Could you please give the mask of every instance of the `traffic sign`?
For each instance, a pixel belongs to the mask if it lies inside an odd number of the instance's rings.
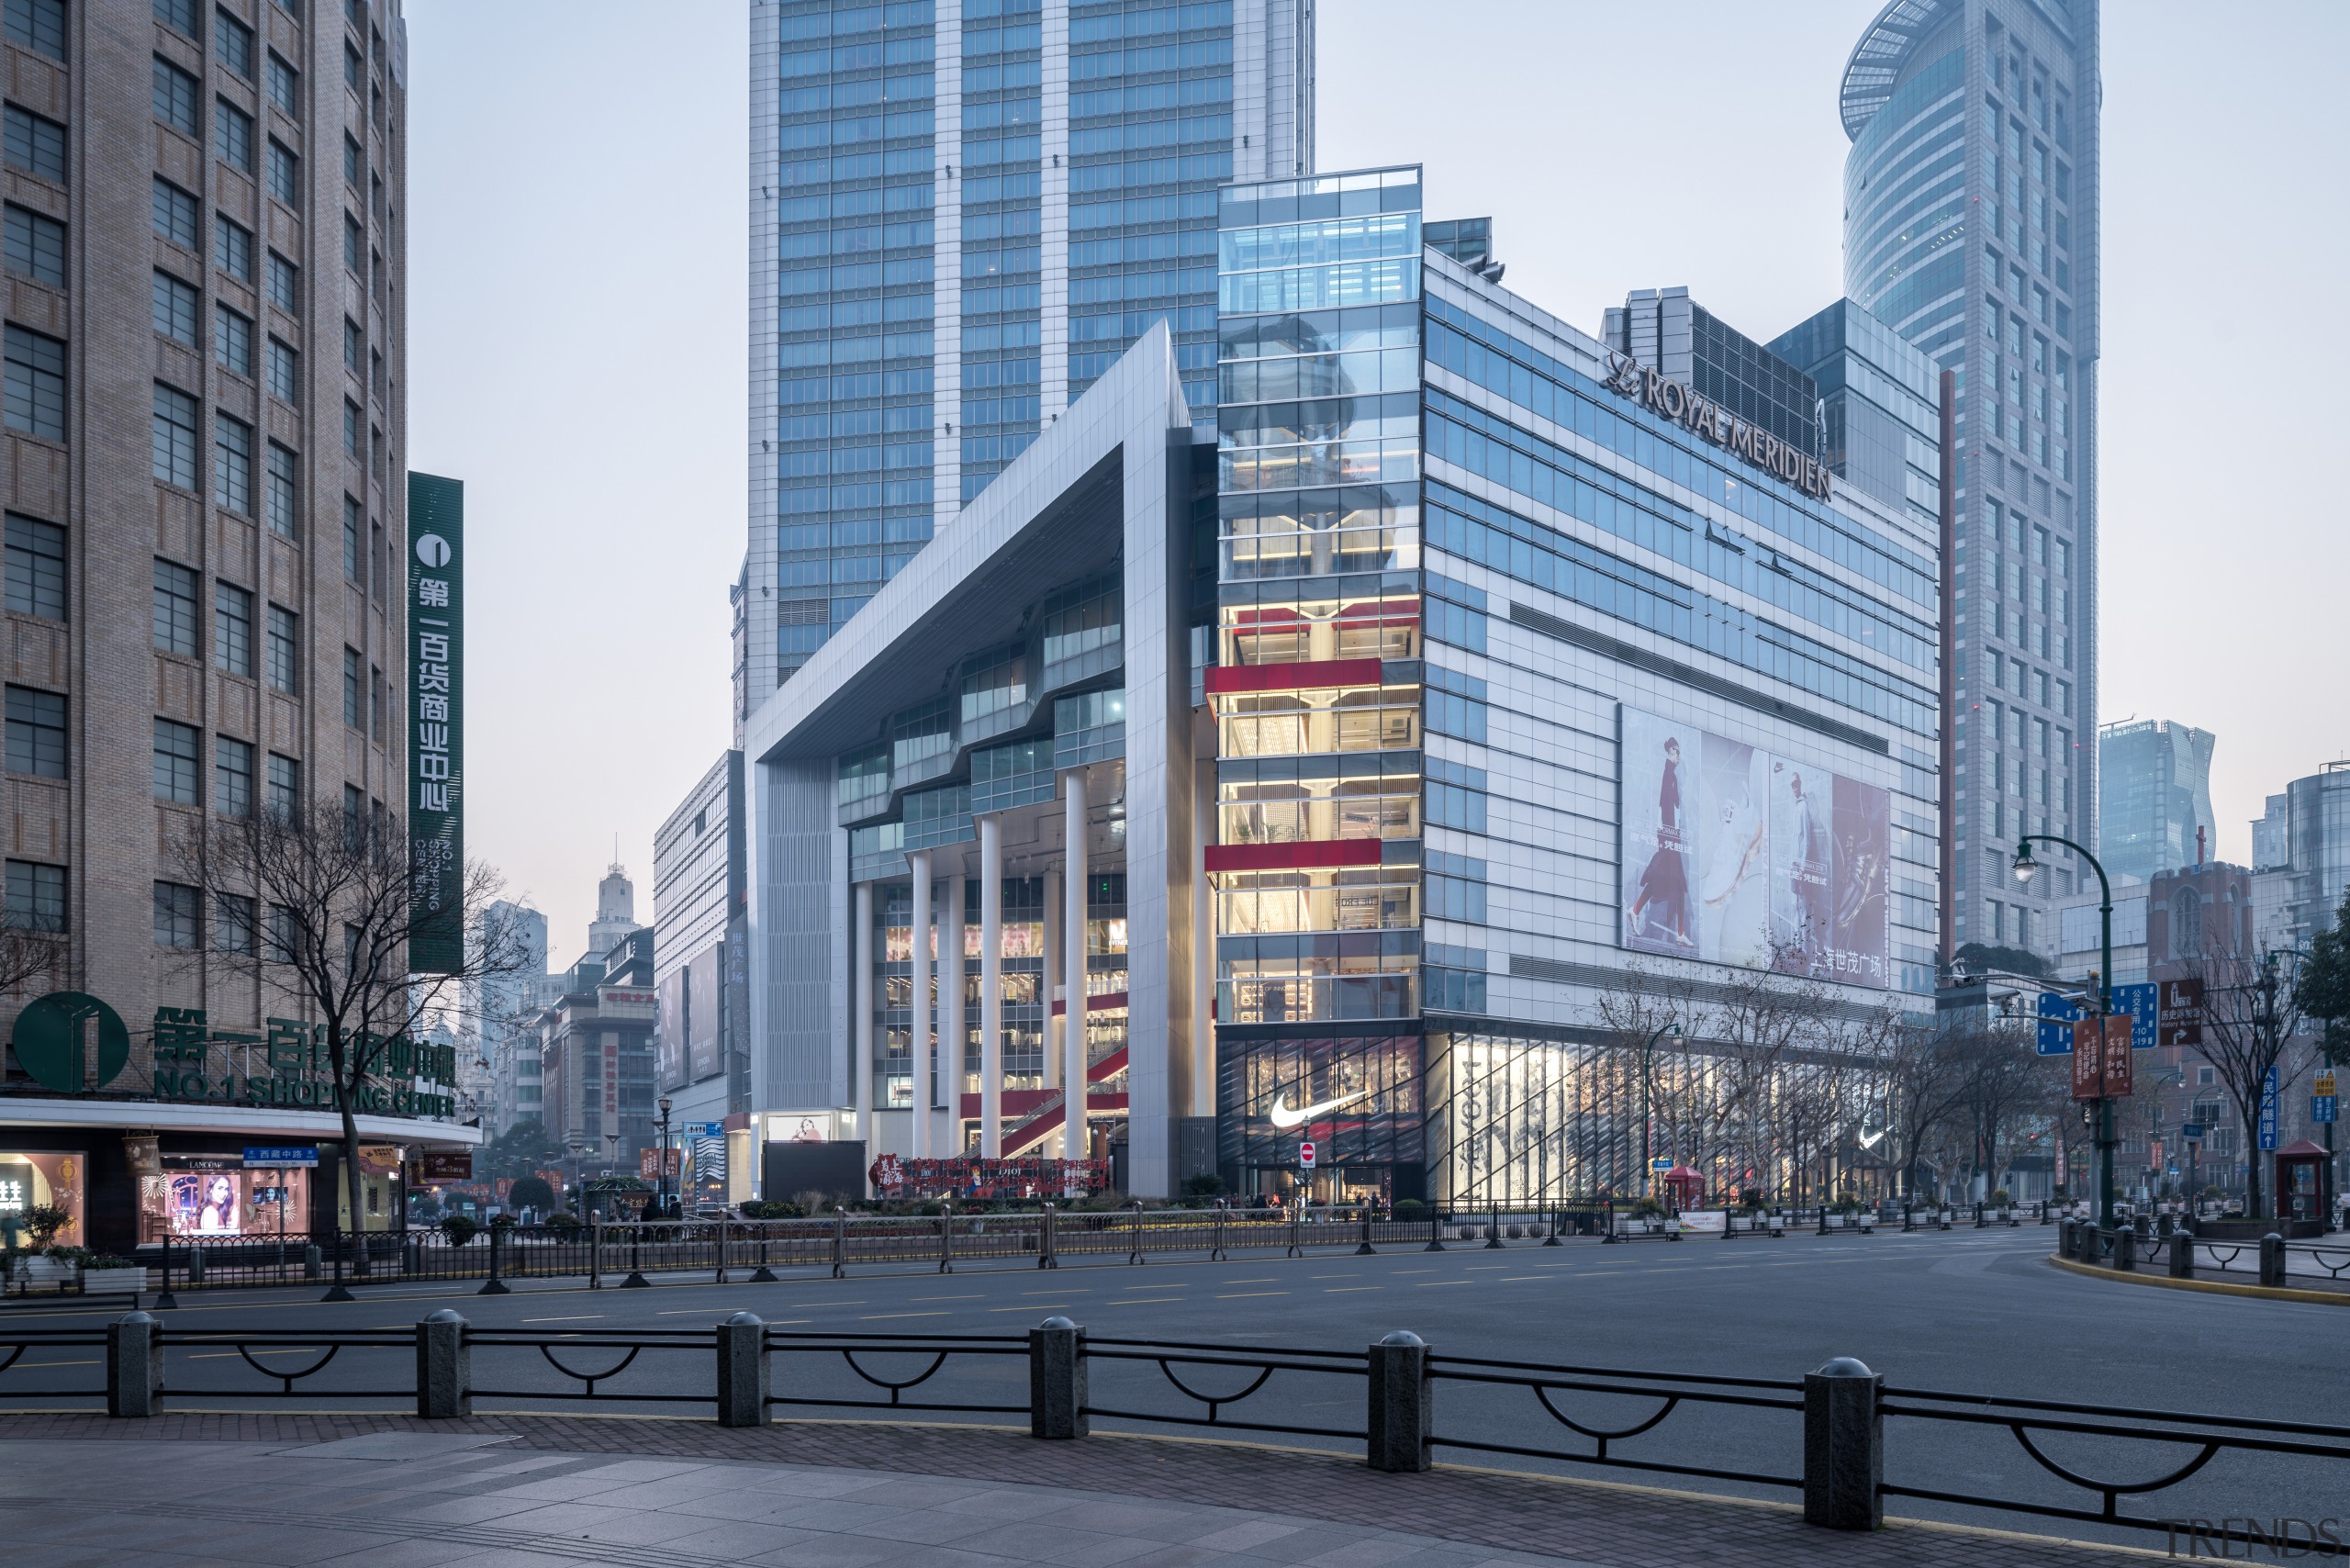
[[[2336,1121],[2337,1099],[2333,1094],[2312,1096],[2312,1121],[2319,1124],[2331,1124]]]
[[[2266,1070],[2258,1113],[2257,1138],[2261,1151],[2274,1151],[2278,1146],[2277,1107],[2278,1081],[2277,1068],[2273,1065]]]
[[[2206,1134],[2203,1123],[2191,1121],[2181,1124],[2180,1136],[2183,1140],[2190,1142],[2200,1142]]]
[[[2198,977],[2162,981],[2158,1011],[2160,1043],[2165,1046],[2189,1046],[2201,1044],[2200,1018],[2203,1001],[2203,981]]]
[[[1298,1163],[1303,1170],[1310,1170],[1315,1168],[1316,1160],[1316,1147],[1312,1141],[1302,1141],[1299,1146]]]
[[[2114,987],[2112,992],[2113,1005],[2116,1012],[2129,1014],[2132,1021],[2131,1045],[2133,1049],[2152,1049],[2156,1046],[2158,1037],[2158,987],[2152,982]]]
[[[722,1123],[705,1121],[682,1123],[682,1136],[688,1137],[712,1137],[723,1135]]]
[[[2066,997],[2053,991],[2041,991],[2038,997],[2037,1054],[2047,1056],[2072,1054],[2074,1047],[2072,1025],[2083,1016],[2081,1009]]]
[[[1673,1166],[1673,1159],[1668,1157],[1655,1157],[1651,1159],[1651,1168],[1653,1171],[1660,1172],[1669,1171]]]
[[[2330,1069],[2319,1071],[2315,1076],[2311,1093],[2319,1096],[2333,1097],[2336,1092],[2334,1073]]]

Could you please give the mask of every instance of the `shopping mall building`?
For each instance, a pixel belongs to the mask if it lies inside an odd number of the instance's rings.
[[[1939,554],[1932,506],[1838,476],[1809,376],[1669,291],[1637,294],[1595,339],[1501,288],[1484,222],[1423,223],[1420,171],[1406,167],[1225,187],[1220,194],[1218,395],[1214,442],[1194,429],[1166,329],[1146,335],[750,717],[753,1093],[880,1154],[1106,1155],[1126,1191],[1155,1196],[1210,1171],[1244,1192],[1292,1189],[1310,1139],[1315,1193],[1510,1202],[1633,1186],[1642,1092],[1700,1093],[1715,1057],[1698,1030],[1646,1062],[1600,1004],[1639,973],[1702,1002],[1760,968],[1802,977],[1847,1017],[1931,994],[1935,941]],[[1829,365],[1844,322],[1874,325],[1849,305],[1806,324],[1811,358]],[[1886,366],[1912,411],[1933,394],[1920,360]]]

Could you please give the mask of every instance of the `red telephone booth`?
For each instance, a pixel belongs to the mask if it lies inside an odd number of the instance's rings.
[[[2327,1150],[2311,1140],[2300,1140],[2277,1151],[2275,1157],[2276,1216],[2287,1225],[2288,1237],[2322,1235],[2331,1206],[2331,1198]]]
[[[1701,1200],[1705,1181],[1697,1171],[1684,1165],[1675,1165],[1665,1173],[1663,1180],[1671,1191],[1673,1211],[1696,1207]]]

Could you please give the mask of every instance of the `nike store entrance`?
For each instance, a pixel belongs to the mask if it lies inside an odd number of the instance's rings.
[[[1303,1195],[1318,1204],[1427,1198],[1423,1039],[1416,1021],[1368,1021],[1327,1026],[1294,1025],[1271,1028],[1218,1027],[1218,1166],[1228,1187],[1244,1197],[1279,1196],[1286,1203]],[[1315,1157],[1310,1171],[1300,1163],[1301,1148],[1310,1141]]]

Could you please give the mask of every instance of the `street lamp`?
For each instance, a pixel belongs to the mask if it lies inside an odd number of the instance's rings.
[[[2101,958],[2093,1002],[2098,1023],[2099,1051],[2103,1051],[2103,1018],[2111,1012],[2111,938],[2112,907],[2109,881],[2100,863],[2089,851],[2067,839],[2049,834],[2021,834],[2011,867],[2020,885],[2028,887],[2041,868],[2031,855],[2031,845],[2037,841],[2070,849],[2094,870],[2100,883]],[[2114,1102],[2100,1092],[2095,1101],[2099,1188],[2098,1222],[2101,1228],[2111,1229],[2114,1224],[2113,1163],[2116,1142]]]
[[[1642,1194],[1644,1198],[1653,1196],[1652,1154],[1651,1145],[1651,1066],[1653,1051],[1660,1039],[1669,1033],[1677,1039],[1682,1034],[1681,1025],[1676,1021],[1670,1021],[1651,1034],[1641,1051],[1642,1120]]]
[[[672,1109],[672,1099],[665,1094],[656,1101],[660,1118],[660,1161],[656,1191],[666,1215],[668,1199],[667,1193],[669,1133]]]

